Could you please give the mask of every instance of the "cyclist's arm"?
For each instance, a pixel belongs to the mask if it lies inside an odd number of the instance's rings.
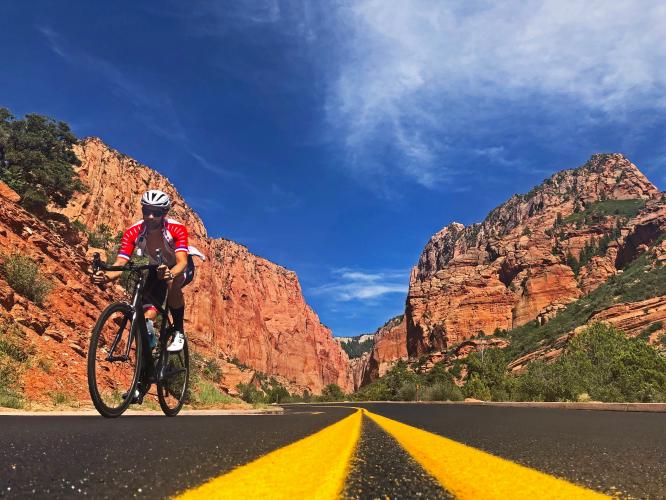
[[[176,252],[176,264],[170,270],[174,278],[178,276],[184,272],[187,266],[187,256],[188,256],[187,252]]]
[[[122,273],[122,271],[108,271],[105,273],[108,281],[112,281],[120,277]],[[121,258],[122,257],[117,257],[115,262],[114,262],[113,266],[123,266],[127,263],[127,259]]]
[[[175,254],[176,258],[176,264],[169,270],[174,277],[178,276],[184,272],[187,266],[188,246],[188,232],[185,226],[178,224],[174,224],[170,229],[174,237]]]

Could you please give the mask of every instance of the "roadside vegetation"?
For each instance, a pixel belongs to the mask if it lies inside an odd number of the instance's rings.
[[[232,404],[238,404],[240,400],[229,395],[222,391],[218,385],[222,378],[221,369],[217,361],[213,359],[209,359],[193,351],[190,357],[190,377],[188,393],[186,401],[195,408],[201,408]]]
[[[14,291],[39,305],[43,304],[46,297],[51,290],[53,285],[40,271],[36,262],[29,257],[18,252],[14,252],[9,254],[0,254],[0,273]]]
[[[0,179],[21,196],[20,202],[23,207],[38,215],[44,215],[47,211],[47,206],[51,203],[63,208],[76,191],[82,191],[84,187],[74,170],[73,166],[81,164],[71,148],[78,141],[67,124],[42,115],[28,114],[22,119],[17,119],[5,108],[0,108]]]
[[[0,318],[0,407],[22,408],[25,404],[21,379],[24,371],[35,353],[34,349],[20,327],[8,318]]]
[[[531,363],[521,375],[509,374],[507,367],[512,358],[506,349],[489,349],[482,354],[474,353],[448,368],[440,361],[427,373],[415,373],[406,362],[400,361],[384,376],[361,389],[352,396],[355,400],[424,401],[459,401],[466,397],[487,401],[581,401],[628,402],[666,402],[666,358],[641,338],[627,338],[623,332],[611,326],[598,323],[591,326],[570,341],[564,354],[550,364],[538,361]]]

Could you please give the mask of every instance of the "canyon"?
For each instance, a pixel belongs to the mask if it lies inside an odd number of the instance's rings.
[[[306,302],[296,273],[252,253],[244,246],[227,239],[210,237],[201,219],[163,175],[93,138],[86,138],[73,147],[81,163],[75,168],[86,189],[76,194],[64,208],[53,207],[43,220],[21,208],[18,195],[0,182],[0,244],[6,250],[32,258],[53,286],[43,305],[21,296],[0,277],[0,316],[18,323],[30,340],[40,365],[27,366],[23,378],[27,398],[38,401],[59,390],[81,400],[87,397],[85,358],[89,333],[102,308],[125,293],[119,285],[101,289],[91,286],[88,273],[92,247],[86,232],[105,224],[114,235],[141,218],[139,197],[147,188],[162,189],[175,200],[170,216],[188,226],[191,241],[207,258],[198,265],[195,281],[185,289],[187,307],[186,326],[194,351],[204,359],[217,361],[222,375],[219,386],[233,396],[239,383],[256,383],[257,376],[272,376],[293,394],[320,393],[328,384],[335,384],[348,394],[383,376],[398,360],[422,360],[426,367],[444,359],[457,359],[483,349],[508,347],[505,333],[532,322],[544,326],[570,304],[590,294],[648,251],[656,265],[666,265],[666,202],[663,195],[630,161],[620,154],[597,154],[581,167],[558,172],[525,195],[516,195],[489,213],[483,222],[466,226],[453,221],[431,237],[411,272],[404,312],[357,341],[372,341],[372,349],[351,361],[341,346],[350,339],[335,339]],[[666,309],[663,295],[642,300],[616,303],[589,316],[585,322],[604,321],[634,336],[650,328],[649,341],[654,342],[665,331]],[[509,368],[518,373],[534,360],[556,358],[582,326],[513,360]]]
[[[0,193],[0,244],[3,248],[31,257],[54,286],[43,305],[38,305],[16,293],[0,277],[0,313],[14,319],[28,334],[39,358],[49,366],[49,374],[34,367],[28,369],[24,378],[28,398],[38,401],[54,390],[65,390],[78,399],[86,398],[85,357],[90,331],[99,313],[112,299],[122,297],[123,291],[118,285],[102,291],[91,285],[88,274],[90,257],[93,251],[84,232],[77,231],[70,222],[77,222],[92,230],[105,224],[114,235],[141,218],[139,198],[146,189],[161,189],[172,197],[174,204],[169,216],[188,226],[191,241],[207,258],[198,264],[195,280],[186,289],[186,328],[195,352],[218,363],[223,374],[221,388],[232,394],[236,393],[236,384],[252,382],[257,374],[273,376],[293,394],[318,393],[329,384],[338,384],[346,393],[354,389],[348,357],[305,300],[296,274],[266,259],[254,255],[244,246],[223,238],[210,238],[201,220],[167,179],[156,171],[109,147],[97,138],[87,138],[75,145],[74,150],[81,163],[76,170],[87,189],[76,194],[65,208],[50,207],[51,217],[43,221],[18,206],[18,196],[3,184]]]

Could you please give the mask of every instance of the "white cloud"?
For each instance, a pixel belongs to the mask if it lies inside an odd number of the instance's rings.
[[[359,271],[346,268],[332,270],[334,277],[332,282],[314,288],[310,291],[315,295],[325,295],[338,302],[361,301],[372,301],[388,294],[407,294],[409,271],[384,270],[373,272]]]
[[[345,146],[354,172],[362,177],[374,175],[405,176],[429,188],[455,173],[443,154],[464,129],[474,135],[478,126],[492,128],[493,119],[528,101],[536,105],[522,110],[527,115],[540,113],[540,107],[568,100],[606,115],[606,119],[623,120],[633,109],[664,107],[666,84],[666,4],[644,1],[608,1],[546,0],[491,2],[441,2],[425,0],[402,1],[365,0],[345,3],[336,12],[339,51],[327,94],[328,120]],[[390,164],[379,164],[372,159],[383,148],[396,156]],[[510,163],[516,160],[502,156],[501,161]]]

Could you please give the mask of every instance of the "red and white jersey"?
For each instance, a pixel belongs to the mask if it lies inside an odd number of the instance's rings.
[[[162,228],[162,248],[158,248],[162,251],[163,261],[170,267],[174,266],[176,262],[176,253],[181,252],[189,253],[187,228],[182,224],[172,219],[166,219]],[[157,248],[147,248],[147,227],[143,220],[142,220],[129,227],[125,232],[121,240],[118,256],[118,258],[129,260],[135,249],[138,255],[142,255],[147,256],[152,263],[156,263],[155,256]]]

